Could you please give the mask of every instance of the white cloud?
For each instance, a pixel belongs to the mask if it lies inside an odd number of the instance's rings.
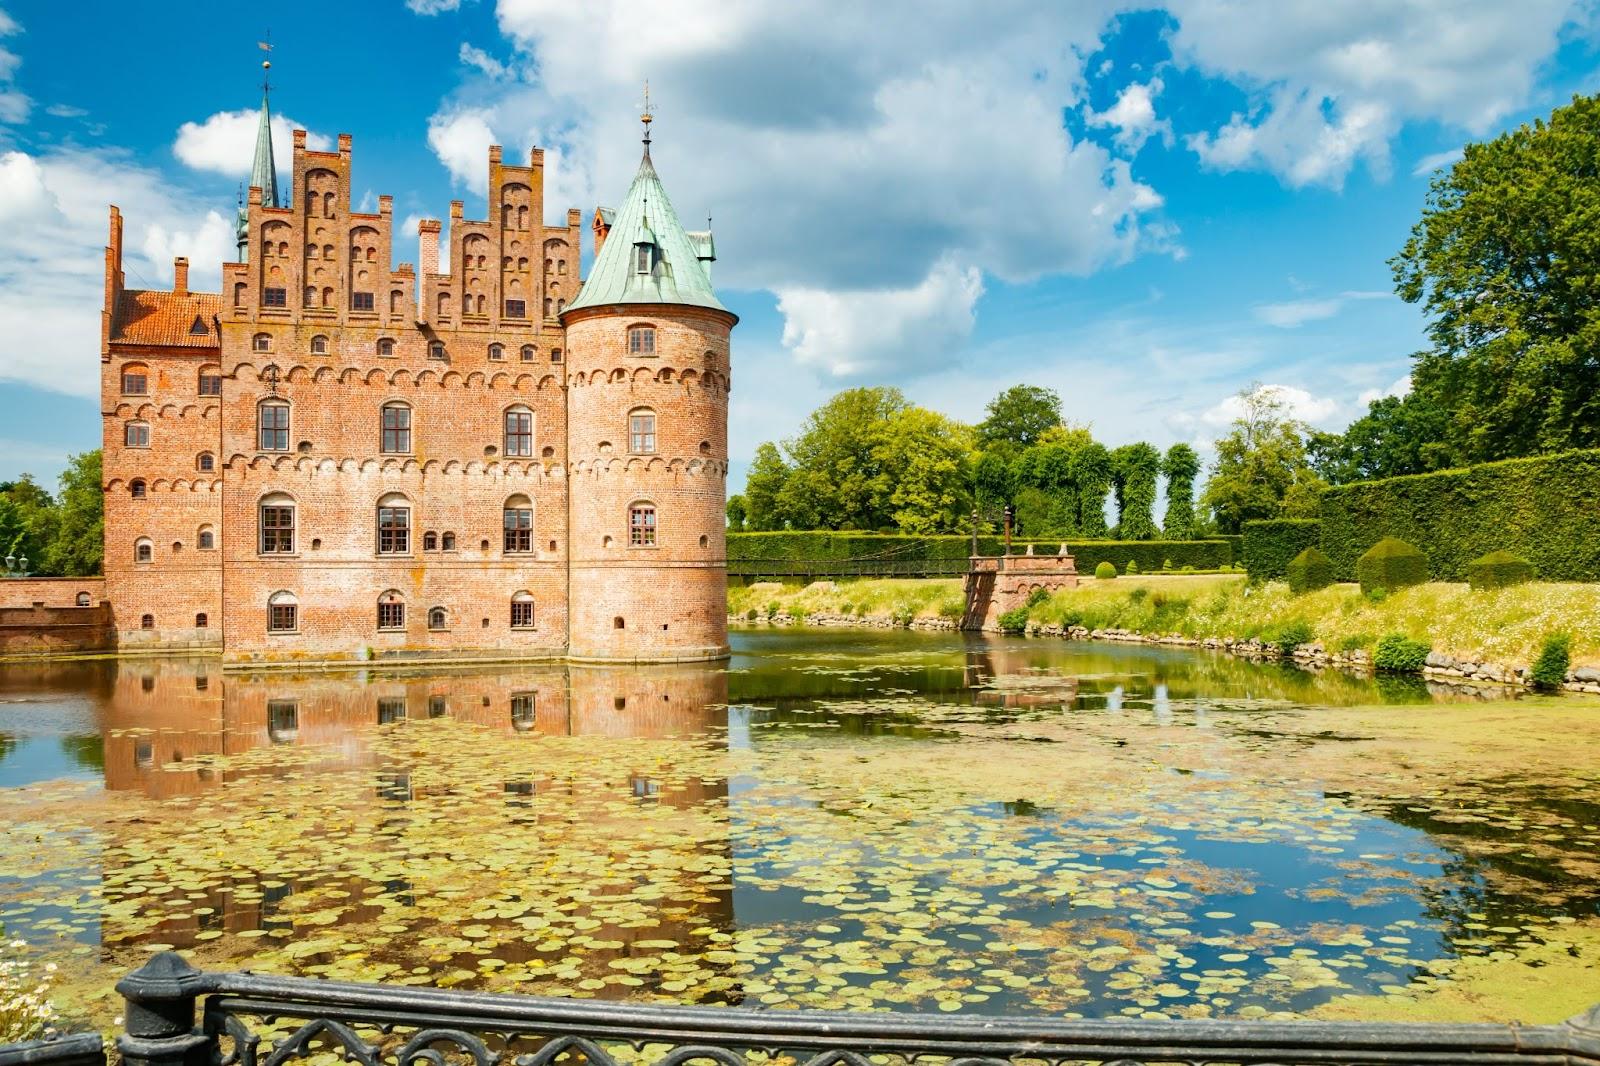
[[[482,195],[487,181],[487,149],[498,141],[488,122],[494,112],[487,109],[469,109],[432,117],[427,134],[428,144],[456,181]]]
[[[1314,425],[1328,422],[1341,412],[1341,406],[1337,400],[1324,396],[1320,397],[1303,388],[1279,384],[1263,384],[1256,387],[1254,395],[1273,394],[1285,405],[1289,416]],[[1218,431],[1225,429],[1244,413],[1244,401],[1238,394],[1231,394],[1198,415],[1198,422],[1203,426]]]
[[[907,289],[838,291],[810,288],[778,289],[778,310],[786,317],[782,341],[800,364],[819,368],[833,377],[879,374],[915,363],[925,370],[934,370],[955,361],[973,326],[976,302],[984,291],[979,270],[942,259],[918,285]]]
[[[1217,130],[1188,140],[1206,164],[1221,169],[1256,168],[1269,170],[1293,186],[1320,185],[1338,188],[1358,160],[1382,177],[1387,171],[1390,141],[1406,121],[1427,119],[1481,134],[1529,99],[1540,63],[1556,48],[1561,30],[1574,19],[1589,17],[1585,0],[1394,0],[1279,0],[1268,14],[1246,0],[1170,0],[1168,7],[1179,23],[1170,38],[1177,63],[1233,81],[1257,95],[1258,103]]]
[[[463,0],[405,0],[406,7],[414,13],[426,16],[431,16],[458,10]]]
[[[1090,112],[1086,117],[1087,124],[1097,127],[1109,127],[1115,129],[1114,140],[1118,148],[1135,156],[1150,137],[1159,134],[1164,142],[1170,144],[1172,139],[1171,124],[1166,120],[1157,118],[1153,99],[1164,89],[1160,78],[1153,78],[1147,83],[1131,83],[1122,89],[1113,105],[1103,112]]]
[[[22,58],[10,49],[0,46],[0,123],[17,125],[26,122],[32,107],[32,100],[14,84]],[[4,10],[0,8],[0,38],[7,37],[21,32],[21,26]]]
[[[1460,160],[1464,156],[1461,147],[1428,155],[1418,160],[1411,173],[1415,177],[1425,176],[1442,167],[1448,166]]]
[[[1363,407],[1378,399],[1390,396],[1403,398],[1412,391],[1412,380],[1409,373],[1389,384],[1388,388],[1364,390],[1359,396],[1359,403]]]
[[[500,80],[509,76],[511,72],[509,67],[497,60],[484,50],[464,42],[460,46],[458,55],[462,63],[476,69],[491,79]]]
[[[215,113],[200,123],[186,122],[180,128],[173,146],[174,156],[193,169],[216,172],[230,176],[249,177],[253,165],[256,137],[259,124],[259,110],[245,109]],[[273,115],[271,122],[274,156],[281,172],[292,157],[292,131],[303,126],[285,115]],[[307,148],[323,152],[332,148],[333,140],[324,134],[307,133]]]
[[[192,264],[191,287],[215,291],[220,282],[220,263],[231,247],[231,229],[215,211],[200,212],[187,192],[161,173],[138,166],[120,153],[66,148],[33,155],[13,151],[0,156],[0,334],[6,338],[6,358],[0,362],[0,379],[24,382],[74,396],[98,395],[98,358],[105,244],[108,240],[108,196],[114,196],[125,217],[124,266],[130,288],[170,286],[172,254],[189,254]]]
[[[1333,297],[1305,299],[1256,305],[1253,309],[1253,314],[1258,320],[1278,328],[1287,329],[1297,328],[1307,322],[1322,320],[1334,317],[1351,301],[1386,300],[1390,294],[1384,292],[1348,291]]]

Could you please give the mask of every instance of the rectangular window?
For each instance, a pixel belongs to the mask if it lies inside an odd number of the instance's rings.
[[[428,708],[428,718],[441,718],[448,716],[448,708],[447,697],[442,695],[434,695],[429,697]]]
[[[535,704],[535,695],[530,693],[516,694],[511,697],[511,715],[514,722],[531,723],[535,720],[536,713]]]
[[[261,545],[261,554],[293,553],[294,549],[294,508],[289,506],[263,506],[260,513]]]
[[[411,409],[401,405],[389,405],[382,408],[381,451],[385,453],[409,453],[411,449]]]
[[[140,422],[130,422],[125,425],[125,447],[145,448],[149,447],[150,437],[149,424]]]
[[[508,411],[505,417],[505,455],[510,456],[533,456],[533,433],[532,429],[533,417],[529,411]]]
[[[222,391],[222,379],[220,374],[210,373],[204,373],[199,376],[198,383],[198,394],[202,396],[220,396]]]
[[[262,293],[262,303],[263,307],[283,308],[287,306],[286,291],[285,287],[264,287]]]
[[[377,716],[378,724],[383,725],[407,719],[407,706],[405,698],[382,698],[377,701]]]
[[[409,507],[380,507],[379,512],[379,554],[406,554],[409,550]]]
[[[258,449],[264,451],[287,451],[289,446],[289,409],[287,405],[281,404],[263,404],[258,409]]]
[[[142,372],[125,372],[122,377],[122,392],[126,395],[147,395],[147,375]]]
[[[653,246],[646,243],[641,243],[636,246],[636,272],[640,274],[647,274],[651,272],[653,265]]]
[[[656,452],[656,416],[652,413],[635,413],[630,416],[630,452],[637,454],[650,454]]]
[[[292,603],[269,604],[269,632],[294,632],[297,627],[297,605]]]
[[[532,532],[533,513],[531,509],[513,508],[505,508],[504,513],[504,551],[509,552],[529,552],[533,550]]]
[[[505,301],[505,316],[509,318],[526,318],[526,301],[509,299]]]
[[[636,505],[630,509],[630,545],[635,546],[652,546],[656,544],[656,512],[654,506]]]
[[[382,630],[404,629],[404,618],[405,610],[403,602],[379,602],[378,607],[378,628]]]
[[[512,601],[511,606],[511,628],[534,628],[534,603],[530,600],[524,601]]]
[[[373,311],[375,307],[374,294],[370,292],[351,292],[351,309],[355,311]]]
[[[651,327],[633,327],[628,330],[628,351],[631,356],[652,356],[656,355],[655,330]]]

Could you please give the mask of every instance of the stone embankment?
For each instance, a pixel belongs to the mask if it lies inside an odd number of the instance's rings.
[[[1176,634],[1145,634],[1123,629],[1097,629],[1030,622],[1026,631],[1029,636],[1182,647],[1216,651],[1253,660],[1286,660],[1312,669],[1334,668],[1360,674],[1373,673],[1371,654],[1365,650],[1329,651],[1319,642],[1297,645],[1287,657],[1276,644],[1255,638],[1212,637],[1192,638]],[[1530,668],[1525,665],[1512,666],[1457,658],[1438,652],[1429,652],[1422,674],[1425,679],[1451,685],[1530,688]],[[956,631],[960,622],[942,617],[918,617],[908,621],[887,616],[838,615],[818,613],[800,618],[782,611],[770,617],[730,617],[730,625],[768,624],[774,626],[803,625],[881,629],[905,628],[922,631]],[[1569,671],[1563,688],[1567,691],[1600,694],[1600,668],[1582,667]]]

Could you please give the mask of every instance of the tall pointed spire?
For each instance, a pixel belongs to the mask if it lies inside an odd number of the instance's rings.
[[[272,143],[270,101],[270,59],[263,61],[263,95],[260,108],[250,186],[261,188],[261,201],[264,206],[279,207],[275,162]],[[248,202],[239,207],[236,235],[240,261],[247,260],[250,241],[248,222]],[[263,50],[270,52],[272,46],[266,42],[259,42]]]

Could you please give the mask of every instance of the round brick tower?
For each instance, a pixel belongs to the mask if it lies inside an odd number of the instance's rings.
[[[579,294],[561,315],[567,339],[570,557],[569,650],[572,659],[659,661],[719,658],[727,654],[725,523],[730,332],[738,318],[718,302],[709,280],[714,248],[710,232],[689,233],[680,225],[650,159],[647,132],[644,156],[622,207],[597,213],[595,263]]]

